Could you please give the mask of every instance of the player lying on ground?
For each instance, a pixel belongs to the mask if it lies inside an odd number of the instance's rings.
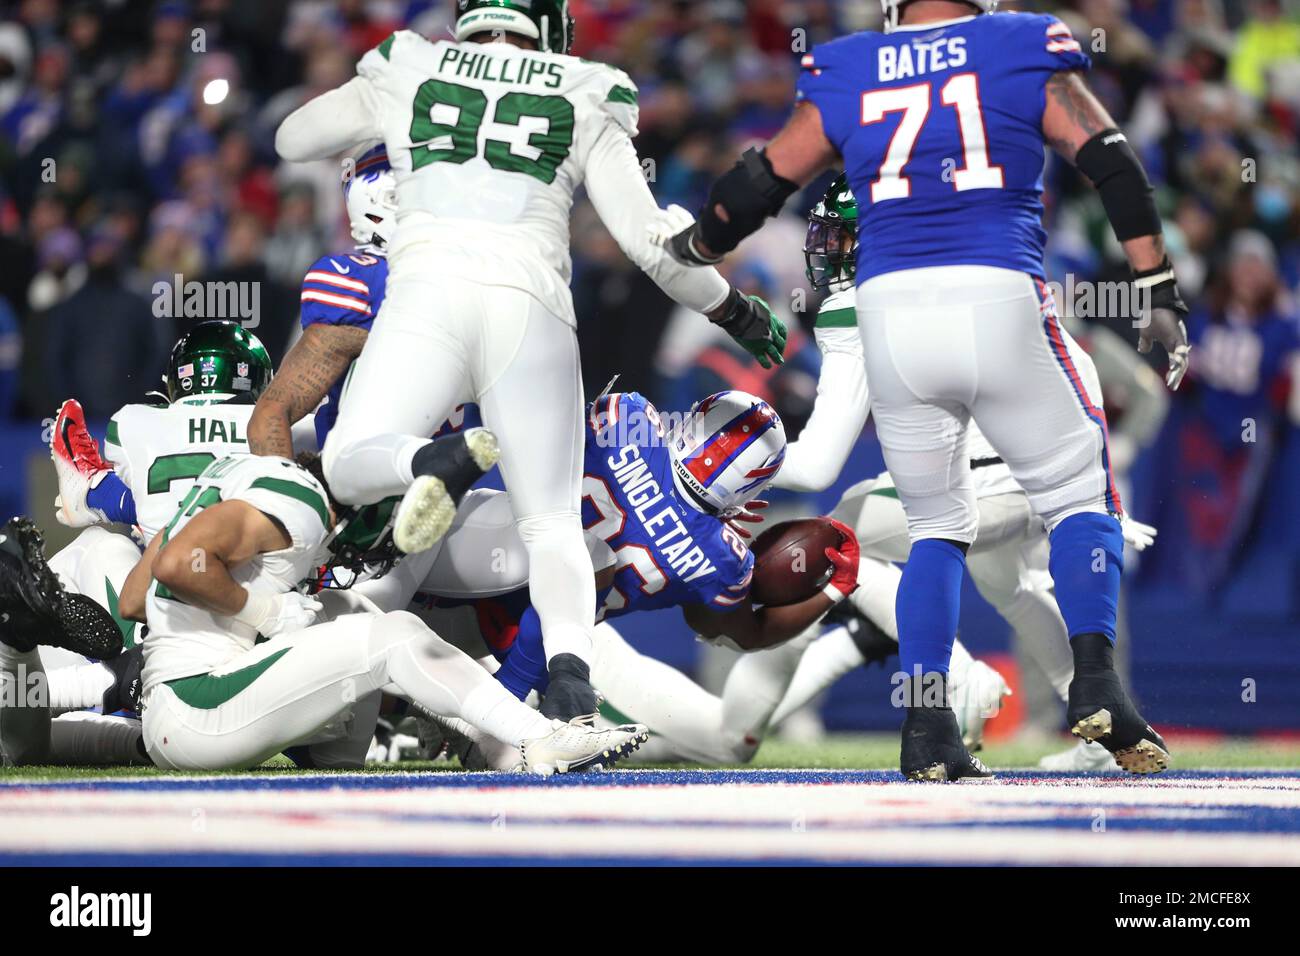
[[[568,55],[573,27],[563,0],[467,0],[459,5],[453,40],[431,41],[401,30],[362,57],[355,79],[314,99],[286,118],[276,134],[276,151],[289,162],[321,159],[383,140],[400,195],[385,300],[341,398],[338,420],[324,447],[325,469],[340,500],[359,505],[403,494],[395,525],[396,544],[409,554],[432,547],[454,518],[428,438],[436,424],[467,398],[476,402],[501,451],[504,476],[529,553],[551,674],[547,714],[566,717],[595,710],[587,663],[595,595],[580,519],[583,400],[569,276],[569,217],[575,191],[581,184],[622,250],[675,300],[720,325],[765,364],[780,360],[786,331],[764,303],[737,293],[716,271],[684,269],[647,240],[646,224],[660,215],[632,145],[637,119],[637,89],[624,72]]]
[[[1169,354],[1169,387],[1176,387],[1187,367],[1186,315],[1165,250],[1150,186],[1135,155],[1081,78],[1090,61],[1059,19],[1031,14],[990,15],[996,0],[882,0],[891,34],[862,33],[819,46],[803,58],[797,106],[789,123],[763,151],[751,151],[713,187],[698,224],[660,238],[681,262],[715,264],[799,188],[833,163],[846,169],[860,209],[856,310],[872,389],[877,432],[906,514],[913,545],[899,588],[898,619],[903,670],[915,676],[906,701],[901,769],[910,778],[939,780],[988,773],[965,749],[947,701],[946,679],[966,553],[976,534],[977,514],[966,447],[968,422],[976,421],[1029,497],[1051,533],[1050,568],[1075,659],[1067,717],[1074,734],[1103,744],[1127,771],[1156,772],[1168,766],[1168,748],[1135,709],[1112,666],[1117,597],[1123,564],[1122,509],[1110,472],[1104,413],[1093,364],[1061,327],[1043,277],[1041,179],[1046,143],[1093,180],[1149,306],[1140,318],[1142,351],[1158,339]]]
[[[330,559],[327,542],[338,523],[339,505],[329,498],[322,481],[299,464],[279,458],[233,454],[208,466],[127,581],[122,598],[125,613],[148,620],[141,701],[145,747],[153,761],[162,768],[213,769],[250,767],[346,718],[354,703],[380,690],[408,700],[426,713],[459,720],[520,750],[522,767],[544,774],[608,764],[646,739],[644,728],[633,725],[607,730],[549,720],[514,699],[475,662],[450,646],[410,614],[348,614],[328,623],[314,624],[320,603],[294,589]]]

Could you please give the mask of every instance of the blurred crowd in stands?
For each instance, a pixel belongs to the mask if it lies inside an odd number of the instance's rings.
[[[308,99],[349,79],[357,58],[398,27],[445,37],[454,12],[449,0],[0,0],[0,420],[40,420],[73,395],[98,419],[156,387],[170,343],[195,319],[158,314],[156,284],[195,280],[256,282],[260,291],[258,333],[278,361],[297,329],[298,287],[306,267],[323,252],[348,248],[336,163],[281,164],[271,146],[279,120]],[[1156,186],[1169,248],[1192,311],[1193,369],[1158,440],[1167,477],[1148,507],[1168,507],[1198,546],[1220,549],[1225,565],[1251,527],[1258,493],[1300,417],[1300,390],[1291,387],[1300,337],[1295,301],[1300,274],[1300,16],[1295,0],[1077,0],[1002,4],[1058,14],[1094,59],[1090,84],[1128,133]],[[839,34],[880,24],[873,0],[574,0],[579,54],[626,68],[640,88],[640,154],[659,201],[698,209],[708,183],[748,145],[771,137],[789,113],[799,53]],[[817,304],[803,278],[803,217],[829,176],[807,189],[727,267],[737,284],[770,300],[792,326],[789,363],[768,373],[694,316],[681,315],[626,259],[581,200],[573,219],[574,281],[587,385],[593,395],[615,372],[671,409],[727,383],[772,397],[796,431],[814,396],[818,356],[807,332]],[[1048,280],[1124,279],[1127,270],[1095,195],[1069,166],[1053,157],[1045,177],[1049,235]],[[1125,396],[1107,395],[1107,405],[1121,414]],[[1114,330],[1133,340],[1137,332],[1122,323]]]

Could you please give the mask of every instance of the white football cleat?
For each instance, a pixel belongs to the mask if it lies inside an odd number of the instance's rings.
[[[417,460],[423,457],[426,463],[404,495],[396,511],[393,535],[396,546],[407,554],[422,552],[431,548],[444,536],[454,520],[459,502],[474,483],[499,460],[499,451],[495,435],[484,427],[472,429],[437,440],[417,453]]]
[[[1064,751],[1043,757],[1039,762],[1038,766],[1043,769],[1056,771],[1079,772],[1117,772],[1121,770],[1113,755],[1099,743],[1080,740],[1076,745]]]
[[[555,729],[546,736],[525,741],[521,749],[525,769],[535,774],[549,776],[554,773],[577,772],[587,770],[608,769],[620,758],[630,755],[649,738],[648,728],[640,724],[627,724],[605,729],[595,727],[595,715],[582,715],[566,723],[558,720],[552,722]]]
[[[955,713],[964,744],[972,752],[981,749],[985,722],[1000,712],[1003,698],[1013,693],[1002,675],[985,662],[977,659],[971,661],[960,681],[950,684],[951,706]]]

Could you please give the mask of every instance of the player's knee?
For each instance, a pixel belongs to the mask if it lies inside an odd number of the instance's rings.
[[[562,511],[524,517],[520,518],[517,525],[519,536],[530,549],[538,545],[552,544],[576,538],[580,542],[583,538],[583,533],[580,516],[577,511]]]

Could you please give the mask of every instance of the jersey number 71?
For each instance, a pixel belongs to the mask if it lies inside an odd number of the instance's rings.
[[[877,177],[871,184],[871,202],[905,198],[911,195],[911,180],[903,174],[930,110],[932,84],[926,82],[909,86],[868,91],[862,95],[861,122],[863,126],[882,121],[889,113],[902,112],[902,117],[891,139]],[[952,171],[952,181],[956,191],[1003,187],[1003,167],[989,164],[986,132],[980,105],[977,75],[970,72],[954,75],[940,89],[941,104],[956,108],[963,153],[963,166]]]

